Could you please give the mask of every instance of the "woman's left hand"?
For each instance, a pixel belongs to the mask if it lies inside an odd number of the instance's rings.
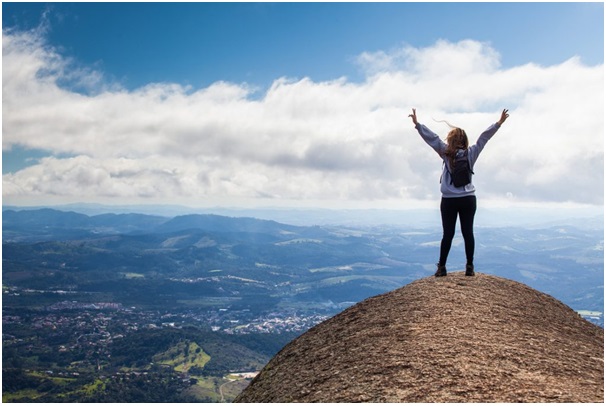
[[[412,110],[412,114],[409,114],[409,117],[411,117],[414,124],[416,126],[418,123],[416,115],[416,110],[414,107]]]

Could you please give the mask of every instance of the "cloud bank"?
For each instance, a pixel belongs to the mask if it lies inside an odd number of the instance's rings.
[[[104,81],[102,73],[80,67],[47,44],[42,30],[23,32],[3,31],[3,151],[9,151],[13,146],[50,151],[47,157],[24,169],[3,175],[4,204],[62,199],[66,201],[167,202],[195,205],[270,199],[276,206],[285,201],[346,202],[419,202],[439,199],[440,158],[421,140],[407,115],[415,106],[419,120],[444,137],[449,129],[431,118],[444,119],[466,129],[472,143],[483,130],[498,119],[502,107],[510,109],[511,117],[485,148],[476,165],[475,183],[480,197],[497,201],[604,204],[603,137],[604,86],[603,66],[587,66],[574,56],[558,65],[542,66],[532,64],[502,69],[499,52],[486,43],[470,40],[458,42],[439,41],[426,49],[406,45],[390,51],[361,53],[357,61],[367,78],[357,84],[343,77],[325,83],[304,79],[277,78],[262,95],[249,85],[221,82],[199,89],[168,83],[154,83],[131,91]]]

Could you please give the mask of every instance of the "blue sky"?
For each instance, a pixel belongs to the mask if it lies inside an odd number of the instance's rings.
[[[532,62],[547,65],[561,62],[577,54],[589,65],[603,63],[603,3],[270,3],[53,3],[3,3],[3,27],[32,28],[39,25],[45,11],[50,26],[47,38],[50,44],[62,48],[62,54],[73,57],[80,63],[100,69],[111,80],[117,81],[130,89],[154,82],[171,82],[201,87],[220,81],[247,82],[265,87],[278,77],[309,77],[316,81],[330,80],[344,75],[353,80],[364,79],[352,60],[363,51],[388,50],[406,43],[418,47],[429,46],[441,38],[455,42],[466,39],[488,42],[501,53],[503,66],[508,67]]]
[[[477,134],[497,118],[501,108],[510,108],[512,115],[509,138],[493,149],[494,167],[487,162],[483,179],[478,176],[477,187],[485,186],[487,199],[509,202],[603,204],[603,116],[595,117],[595,111],[603,111],[603,3],[56,3],[3,3],[3,81],[14,85],[3,87],[3,194],[4,203],[27,204],[61,202],[175,202],[191,205],[226,204],[286,204],[294,202],[328,206],[385,202],[395,205],[435,200],[440,193],[434,177],[441,165],[429,151],[410,155],[411,148],[426,148],[406,118],[409,109],[417,106],[421,118],[429,124],[432,116],[457,121]],[[577,192],[562,192],[555,181],[562,164],[579,167],[586,178]],[[537,149],[533,156],[527,145],[515,158],[522,179],[515,179],[502,151],[524,142]],[[570,125],[558,122],[572,110],[586,135],[568,146]],[[538,149],[555,140],[560,144],[547,153]],[[464,98],[457,105],[449,94]],[[557,158],[562,151],[568,151],[569,158]],[[571,90],[579,95],[565,101]],[[437,132],[445,130],[432,122]],[[575,161],[585,156],[583,166]]]

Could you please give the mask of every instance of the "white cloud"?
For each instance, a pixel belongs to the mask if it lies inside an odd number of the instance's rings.
[[[93,201],[97,199],[130,199],[192,202],[268,198],[278,200],[366,201],[379,200],[408,201],[438,198],[441,162],[416,133],[407,115],[416,106],[420,120],[444,136],[448,129],[430,118],[445,119],[466,129],[473,143],[481,131],[498,119],[501,108],[509,108],[512,116],[487,146],[477,164],[475,182],[483,198],[603,204],[603,66],[587,67],[574,57],[558,65],[544,67],[530,64],[507,69],[501,68],[499,53],[488,44],[470,40],[454,43],[440,41],[428,48],[403,47],[389,52],[362,53],[357,61],[367,70],[367,80],[354,84],[343,77],[327,82],[278,78],[262,97],[253,97],[254,90],[246,85],[219,82],[202,89],[185,88],[176,84],[158,83],[131,91],[104,84],[101,73],[76,67],[44,42],[41,32],[4,32],[3,37],[3,151],[14,145],[51,151],[53,155],[28,168],[2,176],[4,200],[60,198],[72,201]],[[57,158],[57,154],[68,154],[69,158]],[[74,92],[74,86],[87,92]]]
[[[357,59],[358,63],[365,69],[368,74],[381,74],[385,72],[397,72],[404,71],[417,78],[425,80],[429,78],[447,80],[483,73],[493,73],[500,65],[500,55],[486,43],[470,40],[464,40],[454,44],[444,40],[438,40],[432,47],[424,48],[417,48],[407,45],[389,52],[379,51],[373,53],[367,52],[362,53]]]

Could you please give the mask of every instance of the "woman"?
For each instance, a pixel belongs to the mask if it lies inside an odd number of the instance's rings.
[[[426,143],[434,149],[444,161],[441,183],[441,189],[442,197],[440,206],[443,230],[443,235],[440,250],[440,256],[435,277],[447,276],[446,263],[455,232],[456,221],[458,216],[460,220],[461,230],[465,244],[465,250],[467,262],[465,276],[475,276],[473,261],[474,257],[475,243],[473,231],[473,225],[476,208],[475,186],[471,183],[458,187],[453,184],[451,174],[457,158],[461,159],[466,152],[471,171],[479,155],[487,143],[509,116],[507,108],[502,111],[500,119],[481,134],[476,143],[470,147],[467,136],[464,130],[451,126],[451,130],[446,137],[446,143],[428,128],[417,122],[416,109],[412,109],[410,116],[417,130]]]

